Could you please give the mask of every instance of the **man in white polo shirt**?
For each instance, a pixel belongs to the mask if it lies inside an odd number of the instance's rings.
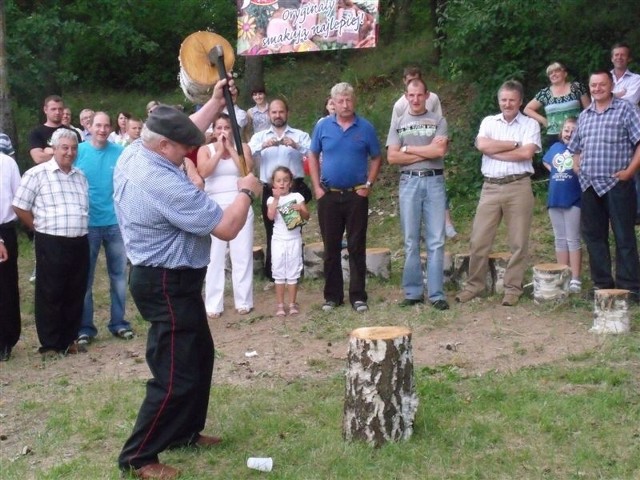
[[[511,257],[504,275],[505,294],[501,304],[505,306],[516,305],[522,293],[522,285],[526,265],[528,242],[534,202],[530,177],[533,173],[532,155],[541,150],[540,128],[538,123],[520,112],[523,99],[523,87],[518,81],[510,80],[502,84],[498,92],[498,101],[501,113],[487,117],[482,121],[476,141],[476,147],[483,154],[481,171],[485,178],[471,233],[470,248],[469,277],[463,290],[457,294],[456,301],[462,303],[467,302],[484,292],[488,259],[498,226],[503,217],[506,224]]]

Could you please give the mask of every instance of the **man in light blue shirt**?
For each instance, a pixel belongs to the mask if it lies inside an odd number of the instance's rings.
[[[86,175],[89,185],[89,197],[90,201],[89,222],[90,267],[81,325],[78,335],[78,343],[87,345],[97,336],[97,329],[94,323],[94,310],[92,290],[98,256],[101,246],[104,246],[106,261],[110,284],[110,319],[108,328],[112,335],[124,339],[132,339],[134,335],[129,322],[125,320],[126,286],[126,277],[127,259],[124,245],[114,209],[113,194],[113,179],[114,169],[123,147],[110,142],[107,139],[111,131],[110,117],[104,112],[97,112],[93,117],[89,128],[91,132],[90,140],[79,145],[75,166]]]

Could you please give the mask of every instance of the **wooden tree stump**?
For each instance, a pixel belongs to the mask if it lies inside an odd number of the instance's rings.
[[[444,283],[450,282],[454,274],[454,270],[453,257],[450,252],[445,251],[444,258],[443,270],[444,276]]]
[[[390,264],[391,256],[389,248],[383,248],[373,247],[366,249],[366,265],[367,275],[388,280],[390,276]],[[341,253],[341,264],[344,282],[348,282],[350,277],[349,255],[348,251],[345,247]]]
[[[390,263],[391,253],[389,248],[374,248],[366,248],[366,260],[367,274],[376,277],[386,280],[390,279]]]
[[[303,251],[304,261],[304,274],[305,278],[322,278],[324,268],[323,264],[324,260],[324,246],[322,242],[316,242],[316,243],[305,244]]]
[[[489,271],[491,272],[492,280],[492,293],[500,294],[504,293],[504,274],[511,258],[511,252],[498,252],[489,254]]]
[[[469,253],[462,253],[454,255],[453,266],[453,274],[452,279],[458,289],[463,289],[469,274]]]
[[[253,271],[254,275],[262,275],[264,268],[264,263],[265,259],[264,250],[262,246],[253,246]]]
[[[363,440],[374,446],[379,446],[389,441],[407,440],[412,435],[415,416],[419,401],[415,391],[415,386],[411,340],[411,331],[404,327],[369,327],[353,330],[350,336],[346,378],[345,399],[343,421],[343,436],[346,441]]]
[[[568,290],[571,277],[571,271],[569,266],[555,263],[536,264],[533,268],[533,294],[535,303],[556,302],[563,302],[568,296]]]
[[[453,262],[453,273],[451,277],[452,280],[458,289],[463,289],[469,276],[469,267],[470,253],[463,253],[461,254],[455,254]],[[490,261],[487,270],[485,281],[485,287],[486,293],[490,294],[494,293],[494,278],[495,274],[493,271],[494,262]]]
[[[628,333],[630,330],[630,325],[628,308],[630,291],[621,289],[601,289],[595,291],[594,298],[594,322],[590,332],[597,333]]]
[[[454,282],[454,275],[455,271],[454,266],[454,261],[453,257],[451,253],[445,251],[443,261],[443,283]],[[422,251],[420,255],[422,268],[423,283],[426,290],[428,286],[427,269],[428,254]]]

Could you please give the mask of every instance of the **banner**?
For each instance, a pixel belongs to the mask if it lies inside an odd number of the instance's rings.
[[[378,18],[378,0],[300,0],[238,0],[238,39],[237,50],[238,54],[247,56],[327,50],[368,48],[375,47],[377,42]]]

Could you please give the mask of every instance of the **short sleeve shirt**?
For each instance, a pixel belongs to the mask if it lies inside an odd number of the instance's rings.
[[[430,112],[426,112],[420,115],[414,115],[407,111],[391,124],[387,139],[387,147],[391,145],[408,146],[423,146],[431,144],[434,138],[440,136],[447,137],[447,123],[445,118]],[[425,169],[442,169],[444,166],[444,158],[428,159],[408,165],[401,166],[403,171]]]

